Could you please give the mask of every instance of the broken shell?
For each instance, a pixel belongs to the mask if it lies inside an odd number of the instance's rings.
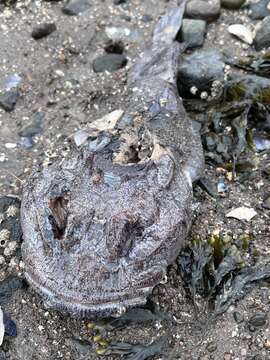
[[[243,25],[241,24],[232,24],[234,25],[230,25],[228,28],[229,33],[235,36],[244,42],[250,45],[253,43],[254,36],[253,32]]]
[[[227,217],[236,218],[234,219],[250,221],[253,217],[257,215],[257,213],[253,208],[243,207],[239,207],[230,211],[226,216]]]

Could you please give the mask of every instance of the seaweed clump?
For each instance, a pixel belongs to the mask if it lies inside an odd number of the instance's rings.
[[[255,264],[248,264],[245,260],[245,256],[250,245],[250,235],[243,233],[235,243],[228,234],[222,236],[214,232],[206,242],[198,237],[193,238],[182,251],[179,256],[177,261],[180,274],[184,282],[187,292],[193,301],[196,309],[198,310],[196,301],[198,296],[206,300],[208,308],[212,310],[214,316],[224,313],[228,307],[244,296],[258,281],[270,279],[270,260]]]

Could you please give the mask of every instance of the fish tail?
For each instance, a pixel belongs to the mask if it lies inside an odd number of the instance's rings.
[[[180,5],[174,5],[167,13],[167,14],[162,17],[157,24],[154,30],[153,39],[153,46],[160,46],[162,44],[168,45],[172,43],[176,38],[180,30],[182,25],[182,21],[186,5],[186,0],[182,0]]]

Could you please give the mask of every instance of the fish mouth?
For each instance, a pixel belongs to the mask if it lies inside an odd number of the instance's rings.
[[[61,311],[61,312],[76,318],[88,318],[92,319],[103,318],[113,316],[117,317],[124,313],[128,309],[132,307],[141,306],[146,304],[148,295],[151,294],[156,283],[152,286],[140,287],[133,296],[129,293],[125,292],[117,294],[117,299],[112,299],[112,297],[108,300],[103,299],[98,302],[96,298],[94,302],[88,301],[82,302],[76,301],[76,299],[71,297],[67,297],[62,294],[59,294],[44,284],[42,284],[38,281],[36,276],[26,271],[24,275],[30,286],[43,298],[45,307],[49,309]]]

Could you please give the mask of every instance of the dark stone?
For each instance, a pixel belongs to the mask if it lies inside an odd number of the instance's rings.
[[[53,23],[45,23],[38,25],[33,28],[32,33],[32,37],[37,40],[47,36],[56,30],[56,25]]]
[[[210,353],[214,352],[217,348],[217,344],[213,342],[211,342],[207,345],[206,349],[207,347],[207,349]]]
[[[113,1],[114,5],[119,5],[125,3],[126,3],[127,0],[115,0]]]
[[[91,5],[90,4],[87,0],[71,0],[62,8],[62,12],[67,15],[74,16],[72,15],[77,15],[89,9]]]
[[[204,20],[208,22],[214,21],[219,17],[220,13],[220,0],[205,1],[203,0],[191,0],[191,1],[187,3],[185,13],[186,16],[191,18]]]
[[[153,17],[152,16],[148,14],[144,14],[142,17],[142,21],[146,23],[153,21]]]
[[[19,97],[19,93],[17,89],[12,89],[0,94],[0,107],[2,107],[5,111],[9,112],[13,111],[16,105],[17,101]]]
[[[100,72],[109,71],[111,72],[116,71],[123,67],[127,64],[127,58],[122,54],[105,54],[95,59],[93,63],[93,68],[95,72]]]
[[[124,50],[124,45],[122,41],[115,42],[111,41],[109,41],[109,42],[106,46],[104,50],[108,53],[119,54],[123,54]]]
[[[267,7],[269,3],[269,0],[260,0],[260,1],[255,3],[251,3],[249,6],[250,13],[249,17],[250,16],[252,20],[261,20],[270,15],[270,11]]]
[[[191,96],[190,91],[191,87],[195,86],[198,90],[198,92],[205,91],[210,91],[213,81],[217,80],[224,81],[224,68],[225,64],[223,55],[217,50],[204,50],[202,51],[197,51],[190,55],[185,56],[179,67],[178,80],[178,86],[181,96]]]
[[[267,318],[265,314],[261,313],[257,314],[256,314],[249,319],[249,324],[254,327],[261,327],[265,325],[267,321]]]
[[[247,0],[221,0],[221,6],[228,9],[235,10],[239,9],[245,2]]]
[[[236,323],[238,323],[238,324],[243,322],[244,321],[244,317],[243,316],[240,312],[236,311],[234,313],[233,311],[233,316]]]
[[[266,47],[270,46],[270,16],[266,17],[262,21],[256,32],[256,37],[255,35],[254,44],[257,51],[261,50]]]
[[[30,124],[25,125],[18,133],[20,137],[25,137],[25,138],[34,136],[41,132],[42,132],[43,128],[42,126],[44,118],[45,118],[45,113],[43,112],[37,112],[33,114]]]
[[[202,46],[204,42],[204,39],[206,31],[206,22],[203,20],[189,19],[185,19],[184,18],[183,23],[181,30],[181,40],[186,43],[187,43],[188,47],[189,48],[193,48]]]

